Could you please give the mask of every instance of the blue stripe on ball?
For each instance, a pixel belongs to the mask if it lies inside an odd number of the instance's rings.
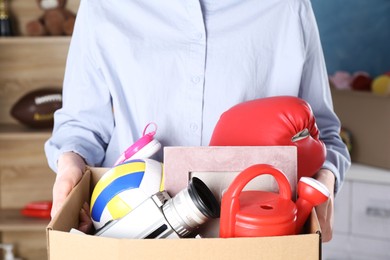
[[[101,215],[107,204],[113,197],[125,190],[133,189],[135,188],[139,188],[145,172],[141,172],[135,172],[121,177],[116,179],[112,182],[100,193],[95,202],[93,206],[91,214],[92,218],[96,221],[100,221]]]

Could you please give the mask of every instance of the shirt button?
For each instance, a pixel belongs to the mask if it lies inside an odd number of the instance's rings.
[[[201,40],[203,38],[203,34],[201,33],[197,33],[194,35],[194,39],[197,40]]]
[[[194,76],[196,77],[192,77],[192,82],[196,84],[200,82],[200,77],[198,76]]]
[[[194,123],[191,123],[190,126],[190,128],[192,132],[196,132],[198,129],[198,125]]]

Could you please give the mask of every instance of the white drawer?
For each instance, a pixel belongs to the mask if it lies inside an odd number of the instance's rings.
[[[351,223],[350,219],[351,213],[351,189],[352,183],[348,181],[346,181],[337,195],[335,199],[334,206],[334,233],[349,233],[351,230]]]
[[[335,251],[330,252],[327,254],[323,254],[322,259],[325,260],[388,260],[390,259],[386,258],[377,257],[369,255],[353,253],[347,253],[343,251],[333,250]]]
[[[322,258],[326,259],[325,256],[329,257],[337,255],[340,256],[345,256],[349,255],[350,241],[350,236],[347,234],[342,234],[334,233],[333,236],[332,240],[330,242],[324,243],[322,245],[322,252],[324,257]],[[337,254],[334,253],[336,252]],[[329,258],[332,259],[334,258]]]
[[[353,182],[352,191],[352,208],[351,223],[352,225],[351,232],[353,236],[357,235],[367,237],[387,239],[390,241],[390,185],[385,185],[357,182]],[[390,248],[390,243],[387,247]]]
[[[351,255],[365,257],[364,259],[386,260],[390,259],[390,240],[375,239],[371,238],[357,237],[352,236],[350,240],[350,246],[351,252],[350,250]],[[360,259],[364,258],[357,258]],[[354,258],[352,259],[358,259]]]
[[[334,260],[338,259],[347,260],[381,260],[390,259],[390,241],[388,241],[381,239],[368,238],[352,236],[347,234],[339,234],[335,233],[332,240],[328,243],[322,244],[322,258],[326,260]]]
[[[322,258],[324,260],[346,260],[350,259],[350,257],[348,253],[344,251],[333,250],[331,251],[323,251]]]
[[[369,255],[355,253],[351,253],[353,254],[350,254],[348,260],[389,260],[389,258],[388,257],[384,257]],[[346,260],[345,258],[342,260]]]

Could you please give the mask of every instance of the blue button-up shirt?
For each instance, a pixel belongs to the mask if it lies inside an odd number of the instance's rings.
[[[140,137],[145,126],[150,122],[155,122],[158,126],[156,138],[165,146],[191,146],[208,145],[213,129],[221,114],[232,106],[244,101],[268,96],[285,95],[299,96],[309,102],[315,114],[322,139],[327,144],[328,154],[324,167],[330,169],[337,177],[336,189],[341,184],[345,172],[349,165],[349,155],[339,136],[340,123],[333,111],[328,79],[317,26],[309,0],[273,0],[269,1],[247,0],[214,0],[128,1],[82,0],[78,11],[76,24],[69,51],[63,89],[63,108],[56,112],[53,134],[45,146],[49,164],[55,171],[57,158],[64,152],[73,151],[81,155],[89,165],[110,167],[125,149]]]

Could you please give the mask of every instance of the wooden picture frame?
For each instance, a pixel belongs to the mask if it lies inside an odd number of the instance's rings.
[[[284,173],[289,180],[293,196],[296,196],[297,170],[297,150],[295,146],[216,146],[212,147],[164,147],[164,156],[165,188],[172,197],[187,186],[191,177],[196,176],[206,183],[219,200],[221,196],[221,192],[226,189],[235,176],[241,171],[254,164],[268,164],[272,165]],[[272,177],[268,175],[264,175],[256,178],[262,180],[249,183],[246,188],[253,189],[261,189],[277,191],[277,186]]]

